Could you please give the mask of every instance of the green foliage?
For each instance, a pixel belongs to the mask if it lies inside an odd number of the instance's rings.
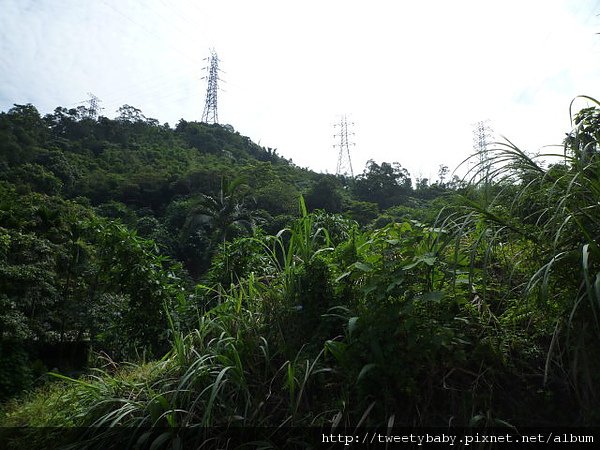
[[[33,163],[25,163],[12,170],[8,171],[2,174],[4,179],[18,185],[21,191],[34,191],[46,193],[52,195],[60,193],[63,187],[62,181],[50,171],[46,170],[43,166]]]
[[[597,306],[599,297],[596,287],[600,274],[597,238],[600,234],[598,208],[600,196],[599,163],[596,157],[598,142],[598,108],[586,108],[575,116],[573,130],[565,140],[565,153],[561,155],[530,156],[510,142],[500,145],[491,151],[488,159],[473,170],[480,173],[484,168],[489,171],[489,179],[495,181],[493,188],[494,196],[481,199],[464,199],[470,213],[463,222],[463,231],[476,225],[479,247],[487,247],[486,256],[506,252],[505,247],[511,240],[526,250],[516,254],[510,265],[520,268],[516,277],[506,275],[503,284],[514,285],[529,302],[523,313],[540,328],[535,332],[553,336],[545,344],[547,351],[544,374],[544,382],[560,382],[574,387],[573,392],[587,421],[597,415],[594,400],[598,397],[596,376],[600,354],[596,351],[599,327]],[[547,168],[540,160],[541,156],[560,161]],[[522,281],[515,285],[511,281],[515,278]],[[495,268],[491,267],[485,271],[494,273]]]
[[[37,109],[30,103],[25,105],[15,105],[6,113],[0,113],[0,129],[5,136],[14,143],[22,146],[27,149],[32,149],[33,146],[43,144],[48,137],[48,131]],[[3,157],[12,158],[18,157],[17,155],[11,156],[3,152]],[[5,146],[0,148],[7,149]]]
[[[338,213],[342,212],[343,200],[343,196],[341,192],[342,187],[340,181],[336,178],[330,175],[321,177],[306,196],[306,201],[310,210],[321,209],[331,213]]]
[[[264,303],[247,295],[261,295],[260,291],[247,291],[241,304],[235,292],[224,296],[221,303],[199,320],[197,329],[174,345],[172,352],[160,362],[118,369],[113,361],[105,361],[105,366],[113,370],[96,370],[94,376],[79,380],[70,380],[70,387],[58,389],[62,396],[51,390],[41,392],[23,407],[9,405],[1,424],[12,426],[25,423],[51,425],[61,423],[78,426],[94,426],[75,439],[95,445],[114,444],[124,437],[113,431],[115,426],[130,426],[133,434],[125,438],[140,442],[157,438],[142,434],[142,426],[183,427],[198,424],[205,426],[272,426],[286,420],[292,425],[311,419],[310,404],[315,400],[307,393],[319,385],[315,380],[321,372],[320,355],[313,359],[307,359],[299,354],[292,360],[284,360],[270,347],[271,327],[261,319]],[[52,419],[40,413],[42,402],[57,412]],[[290,406],[283,411],[278,411],[278,405],[289,398]],[[71,414],[67,418],[61,415],[68,403]],[[62,442],[74,436],[54,436],[58,441]],[[33,430],[29,439],[39,438]]]
[[[22,342],[33,340],[39,344],[50,343],[61,345],[67,342],[89,340],[104,350],[121,355],[132,355],[144,348],[149,352],[158,351],[166,341],[166,321],[163,315],[165,305],[175,305],[181,290],[181,283],[175,274],[178,269],[164,257],[159,255],[155,244],[142,238],[122,225],[96,217],[92,210],[73,202],[37,194],[19,196],[14,190],[6,189],[2,193],[0,205],[0,231],[2,246],[0,253],[0,302],[3,307],[0,316],[0,336],[3,342]]]
[[[573,162],[578,164],[581,169],[593,160],[597,159],[598,149],[598,143],[600,140],[600,111],[597,106],[582,109],[577,113],[573,119],[574,130],[568,134],[565,140],[565,150],[571,153],[574,157]],[[584,97],[589,100],[598,105],[597,101],[589,97]]]
[[[237,238],[230,242],[226,242],[221,245],[212,259],[211,267],[206,276],[209,284],[216,284],[224,287],[228,287],[232,284],[236,284],[253,273],[257,278],[269,277],[273,275],[273,267],[270,258],[264,254],[263,241],[265,237],[261,231],[256,230],[252,238]]]
[[[0,395],[5,398],[34,387],[39,390],[3,405],[0,426],[53,426],[88,427],[86,434],[64,437],[99,447],[115,444],[120,426],[132,427],[129,439],[149,447],[170,441],[171,435],[142,434],[141,427],[340,426],[556,425],[562,423],[592,423],[597,416],[598,354],[600,284],[598,118],[597,108],[587,108],[575,116],[575,128],[565,139],[566,153],[549,168],[511,143],[500,145],[472,169],[470,186],[448,179],[447,168],[441,167],[438,182],[420,180],[413,191],[409,174],[398,164],[368,162],[365,172],[355,179],[315,174],[286,162],[274,149],[263,149],[227,126],[180,121],[175,129],[145,117],[140,110],[125,104],[116,119],[93,119],[86,108],[59,108],[42,119],[30,104],[0,114],[0,350]],[[67,368],[41,358],[42,349],[53,348],[63,360],[71,343],[100,352],[86,374],[66,377]],[[39,385],[44,366],[58,367],[53,384]],[[32,434],[27,442],[44,447],[57,438]]]
[[[379,209],[377,204],[375,203],[360,201],[354,201],[350,203],[347,214],[354,220],[363,226],[368,225],[371,221],[377,217],[379,213]]]
[[[89,297],[94,300],[110,294],[119,296],[117,305],[112,301],[105,302],[108,308],[106,313],[119,312],[117,321],[108,321],[104,329],[99,329],[92,323],[92,335],[97,335],[100,343],[124,355],[131,354],[143,347],[151,353],[157,353],[166,341],[167,332],[164,308],[170,309],[174,307],[181,292],[180,281],[173,269],[168,267],[168,258],[158,255],[158,250],[154,243],[141,238],[127,228],[116,223],[97,221],[87,225],[93,230],[96,249],[97,270],[90,284]],[[105,312],[101,308],[99,312],[104,317]],[[126,303],[122,307],[118,303]],[[145,327],[139,327],[140,322]]]
[[[26,389],[30,388],[33,382],[32,371],[27,353],[18,342],[0,341],[0,401],[5,400]]]
[[[386,208],[394,205],[406,203],[412,191],[410,174],[398,163],[391,164],[384,162],[380,165],[371,160],[368,162],[363,174],[357,177],[353,186],[353,190],[358,199],[363,201],[376,203],[382,208]]]

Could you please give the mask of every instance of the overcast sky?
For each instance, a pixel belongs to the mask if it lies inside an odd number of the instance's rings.
[[[435,177],[440,163],[453,168],[472,151],[472,124],[487,118],[497,136],[503,135],[531,153],[545,145],[559,144],[569,128],[569,102],[580,93],[600,97],[600,0],[401,0],[306,0],[302,1],[252,0],[193,1],[175,0],[0,0],[0,109],[6,111],[14,104],[33,103],[44,115],[58,106],[75,107],[92,93],[102,99],[103,115],[114,118],[116,109],[125,103],[140,108],[146,116],[175,125],[179,119],[201,120],[206,90],[203,68],[211,46],[217,51],[223,72],[218,104],[219,119],[262,145],[278,148],[279,153],[301,166],[335,173],[337,159],[333,124],[345,113],[354,125],[352,156],[355,173],[361,173],[367,159],[401,163],[414,177]]]

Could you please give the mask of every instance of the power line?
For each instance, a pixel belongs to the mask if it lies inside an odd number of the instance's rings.
[[[160,0],[160,1],[172,15],[173,17],[177,16],[181,20],[185,22],[191,26],[193,30],[200,33],[204,37],[207,42],[211,43],[211,39],[202,31],[202,27],[199,27],[198,24],[191,21],[187,18],[186,14],[181,14],[176,6],[172,4],[170,4],[164,0]],[[186,5],[189,6],[194,5],[196,10],[198,10],[196,3],[191,3]]]
[[[159,39],[160,42],[164,42],[164,36],[160,35],[153,30],[148,28],[121,11],[108,3],[104,0],[100,0],[103,4],[132,23],[136,25],[142,30],[149,34],[150,34]],[[195,55],[181,51],[181,49],[176,46],[170,46],[171,49],[177,52],[183,56],[192,60],[194,59]]]
[[[183,86],[183,83],[174,82],[166,80],[140,89],[128,90],[128,97],[127,101],[131,102],[133,97],[141,97],[155,101],[181,93],[187,90],[187,86]],[[108,103],[115,104],[119,103],[124,96],[123,94],[116,94],[110,96]],[[194,82],[200,80],[200,78],[189,79],[190,82]]]
[[[348,125],[347,116],[343,115],[340,119],[340,122],[334,125],[334,127],[339,127],[339,134],[334,134],[334,138],[339,138],[339,144],[334,144],[334,148],[339,148],[337,165],[336,170],[336,175],[349,175],[353,178],[354,177],[350,153],[349,147],[356,144],[353,142],[349,142],[348,135],[354,135],[354,132],[348,132]],[[350,125],[352,126],[355,124],[351,122]]]

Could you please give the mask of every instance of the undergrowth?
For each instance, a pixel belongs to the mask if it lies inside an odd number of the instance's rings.
[[[272,237],[261,233],[222,244],[204,283],[197,286],[193,301],[177,311],[168,311],[172,349],[160,360],[143,364],[122,364],[103,357],[88,375],[74,380],[56,374],[57,382],[3,406],[1,426],[27,426],[96,427],[99,431],[79,438],[98,447],[114,438],[113,428],[127,426],[134,430],[131,439],[148,440],[147,427],[176,428],[180,427],[385,426],[501,426],[590,424],[598,417],[597,405],[600,284],[599,247],[600,163],[598,159],[598,108],[580,111],[559,162],[546,166],[511,143],[497,144],[473,170],[472,184],[443,208],[432,225],[409,220],[393,223],[372,231],[361,231],[355,222],[319,211],[309,214],[301,198],[299,220]]]

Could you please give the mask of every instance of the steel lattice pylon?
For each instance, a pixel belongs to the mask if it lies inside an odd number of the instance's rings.
[[[202,116],[201,122],[208,123],[218,123],[217,98],[219,75],[219,59],[214,49],[212,49],[210,56],[205,60],[208,60],[208,66],[205,68],[208,72],[208,76],[202,78],[208,80],[204,110]]]
[[[93,120],[97,120],[100,112],[103,108],[102,108],[98,105],[102,102],[101,101],[98,97],[91,93],[87,93],[90,98],[85,102],[89,104],[88,111],[88,118],[92,119]]]
[[[348,135],[354,135],[354,132],[348,132],[348,123],[346,115],[342,115],[340,122],[334,125],[334,127],[339,127],[339,133],[333,136],[339,138],[339,143],[333,146],[339,148],[338,159],[336,170],[336,175],[348,175],[354,177],[350,153],[349,149],[350,145],[356,145],[348,141]],[[354,125],[352,122],[350,125]]]
[[[490,169],[488,156],[489,150],[489,146],[493,139],[493,132],[489,124],[489,120],[482,120],[484,121],[479,121],[473,124],[473,150],[478,156],[479,163],[479,168],[477,171],[479,174],[479,178],[488,182],[489,171]]]

